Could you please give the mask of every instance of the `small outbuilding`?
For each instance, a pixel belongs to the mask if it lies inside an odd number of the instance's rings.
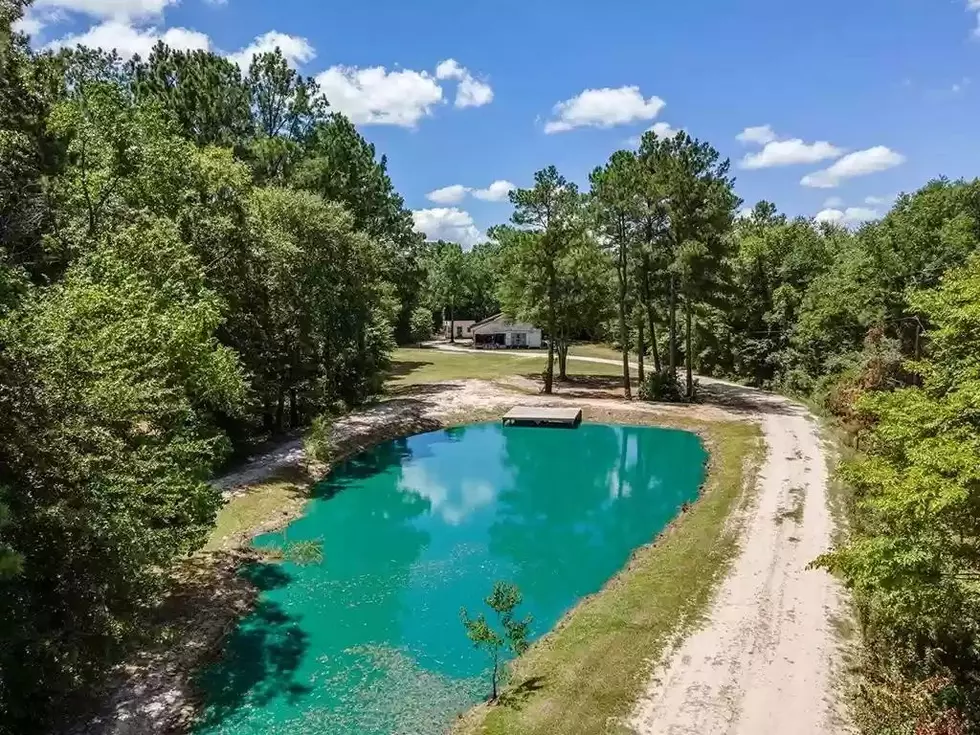
[[[473,347],[488,349],[503,349],[540,348],[542,344],[542,333],[540,329],[530,324],[515,321],[500,313],[474,324],[470,329],[473,339]]]
[[[477,323],[473,320],[455,320],[455,322],[448,320],[444,320],[442,331],[444,338],[449,339],[469,339],[472,337],[471,330],[473,325]],[[455,334],[451,331],[455,328]]]

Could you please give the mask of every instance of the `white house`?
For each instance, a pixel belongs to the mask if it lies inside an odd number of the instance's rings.
[[[517,322],[510,319],[502,314],[497,314],[482,321],[475,323],[470,330],[473,337],[474,347],[491,349],[498,348],[540,348],[542,343],[542,333],[540,329],[530,324]]]
[[[443,335],[446,339],[450,339],[454,335],[451,335],[451,331],[454,326],[455,332],[454,339],[470,339],[472,336],[471,329],[476,322],[473,320],[456,320],[452,322],[449,320],[444,320],[442,330]]]

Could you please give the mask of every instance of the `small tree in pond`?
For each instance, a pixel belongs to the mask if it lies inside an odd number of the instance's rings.
[[[500,629],[494,629],[487,621],[482,613],[472,619],[464,607],[461,611],[461,617],[468,637],[473,643],[475,647],[485,649],[491,657],[492,665],[492,686],[491,701],[497,700],[498,694],[499,663],[501,651],[511,650],[516,656],[522,654],[528,647],[527,639],[531,616],[518,620],[514,618],[514,610],[522,602],[522,596],[517,586],[512,583],[497,581],[492,592],[484,601],[496,613]]]

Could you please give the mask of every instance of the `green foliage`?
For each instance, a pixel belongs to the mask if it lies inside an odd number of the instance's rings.
[[[679,402],[685,400],[684,388],[678,379],[677,374],[666,371],[653,371],[648,374],[640,387],[639,396],[641,400],[655,402]]]
[[[329,115],[315,83],[292,70],[278,52],[258,57],[246,74],[214,53],[176,51],[159,44],[147,59],[122,64],[117,55],[88,50],[36,54],[10,27],[24,5],[0,5],[0,416],[0,732],[42,731],[96,704],[98,689],[141,637],[164,595],[175,563],[204,544],[222,499],[208,481],[229,455],[280,431],[308,426],[321,457],[329,448],[329,420],[319,417],[339,404],[352,405],[379,391],[397,327],[407,331],[409,313],[420,303],[419,238],[375,151],[341,115]]]
[[[322,414],[313,419],[304,438],[304,449],[308,456],[323,464],[328,464],[332,461],[334,448],[333,437],[333,429],[331,417],[326,414]]]
[[[410,322],[410,333],[412,342],[419,345],[430,338],[433,332],[433,319],[431,310],[427,307],[423,306],[418,306],[412,312]]]
[[[10,722],[28,722],[53,711],[37,704],[84,694],[81,686],[97,680],[139,629],[140,611],[160,593],[170,563],[204,543],[221,497],[206,481],[230,446],[209,420],[215,411],[233,412],[244,399],[246,385],[235,354],[214,337],[221,318],[218,300],[205,284],[202,268],[169,222],[149,219],[108,238],[69,268],[63,281],[36,294],[6,321],[2,334],[2,412],[5,417],[0,463],[10,524],[4,531],[5,543],[23,558],[23,570],[5,583],[0,598],[0,665],[5,683],[0,704]]]
[[[465,608],[461,608],[461,617],[467,636],[476,648],[481,648],[487,651],[492,663],[491,683],[492,687],[490,701],[496,701],[498,694],[499,660],[502,652],[509,651],[515,655],[519,655],[525,652],[529,645],[527,640],[532,619],[529,615],[521,619],[515,618],[515,610],[522,600],[522,595],[515,584],[499,581],[494,584],[492,592],[483,602],[496,614],[499,628],[495,629],[487,621],[483,612],[472,618]]]
[[[886,650],[899,672],[916,680],[939,677],[948,683],[933,695],[930,711],[908,726],[923,727],[930,718],[941,717],[946,706],[955,706],[973,727],[979,723],[980,707],[975,682],[980,671],[980,490],[980,305],[980,258],[975,254],[964,268],[949,273],[939,289],[915,294],[909,303],[932,321],[930,357],[914,366],[922,376],[922,384],[889,392],[871,391],[860,399],[857,407],[874,423],[865,433],[867,455],[847,465],[844,476],[856,489],[861,512],[859,529],[852,540],[819,559],[819,563],[839,573],[856,594],[866,623],[870,650]]]

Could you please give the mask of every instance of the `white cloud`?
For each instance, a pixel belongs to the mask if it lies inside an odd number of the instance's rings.
[[[876,196],[867,196],[864,201],[865,203],[871,206],[889,205],[897,198],[893,195],[891,196],[882,197]]]
[[[509,192],[517,188],[514,184],[506,180],[496,180],[484,189],[477,189],[472,191],[472,194],[475,198],[486,201],[497,202],[508,200]]]
[[[459,108],[484,106],[493,100],[493,91],[490,85],[475,78],[466,67],[461,66],[456,60],[450,58],[438,63],[435,74],[438,80],[459,80],[454,105]]]
[[[672,127],[668,122],[656,122],[649,130],[653,132],[658,136],[662,138],[673,138],[681,132],[681,129]]]
[[[844,204],[844,200],[840,197],[835,196],[827,198],[823,205],[825,209],[830,208],[841,208]]]
[[[453,59],[451,58],[443,61],[438,64],[435,73],[438,80],[461,79],[468,73],[466,69]]]
[[[957,82],[953,83],[950,89],[950,93],[955,96],[964,92],[970,85],[972,81],[970,77],[965,76]]]
[[[767,125],[747,127],[740,133],[735,138],[744,144],[752,144],[765,145],[776,140],[776,136],[774,131],[770,125],[766,124]]]
[[[756,169],[807,163],[814,163],[839,156],[845,151],[825,141],[819,141],[809,144],[798,138],[796,139],[771,141],[765,144],[762,150],[756,153],[746,155],[741,161],[740,166],[746,169]]]
[[[457,108],[474,107],[484,106],[493,100],[493,90],[489,85],[472,77],[467,77],[460,82],[458,87],[454,104]]]
[[[22,17],[15,22],[12,26],[13,32],[24,34],[33,37],[38,36],[45,26],[53,19],[50,15],[38,13],[32,6],[28,6]]]
[[[517,188],[514,184],[506,180],[496,180],[485,189],[476,189],[458,184],[451,185],[429,192],[425,197],[431,201],[441,204],[456,204],[460,202],[469,194],[478,199],[485,201],[498,202],[507,200],[509,192]]]
[[[274,52],[278,47],[288,63],[294,66],[311,61],[316,55],[315,49],[306,38],[290,35],[273,30],[258,36],[247,46],[234,53],[228,55],[228,59],[239,66],[243,71],[247,71],[255,55]]]
[[[884,146],[876,146],[868,149],[854,152],[844,156],[827,168],[805,176],[800,180],[803,186],[818,188],[833,188],[839,185],[842,180],[865,175],[885,170],[900,165],[906,160],[904,156]]]
[[[826,208],[817,213],[814,217],[815,222],[820,223],[828,223],[842,225],[856,225],[871,220],[879,218],[879,213],[875,210],[862,207],[849,207],[844,210],[837,208]]]
[[[967,0],[967,10],[976,13],[977,25],[973,32],[974,35],[980,38],[980,0]]]
[[[682,132],[682,128],[674,128],[669,123],[663,122],[657,122],[643,132],[653,132],[660,138],[670,139]],[[634,147],[639,146],[643,135],[638,135],[628,139],[627,144]]]
[[[544,129],[546,133],[564,132],[579,127],[610,127],[642,120],[650,120],[656,117],[666,104],[663,100],[655,96],[644,99],[638,86],[625,86],[618,88],[587,89],[574,97],[556,104],[552,110],[556,119],[547,122]]]
[[[454,204],[462,201],[470,190],[469,188],[459,184],[454,184],[434,190],[426,194],[426,198],[436,203],[443,204]]]
[[[459,243],[464,249],[468,249],[485,240],[485,234],[475,226],[473,218],[468,212],[454,207],[450,208],[435,208],[415,210],[412,213],[415,231],[423,233],[428,240],[443,240]]]
[[[211,46],[210,39],[206,34],[180,27],[168,29],[161,33],[156,27],[137,28],[127,22],[118,20],[109,20],[93,27],[84,33],[67,36],[49,43],[46,48],[55,50],[78,45],[110,51],[115,49],[121,57],[127,59],[135,54],[146,57],[158,41],[162,41],[172,48],[182,50],[208,50]]]
[[[177,4],[178,0],[36,0],[35,8],[41,9],[48,8],[66,10],[100,18],[121,20],[130,19],[138,19],[159,16],[166,7]]]
[[[443,101],[443,90],[430,73],[405,69],[388,71],[382,66],[365,68],[334,66],[318,75],[316,79],[332,108],[345,114],[355,123],[366,124],[393,125],[412,128],[416,126],[420,119],[431,114],[433,106]]]

